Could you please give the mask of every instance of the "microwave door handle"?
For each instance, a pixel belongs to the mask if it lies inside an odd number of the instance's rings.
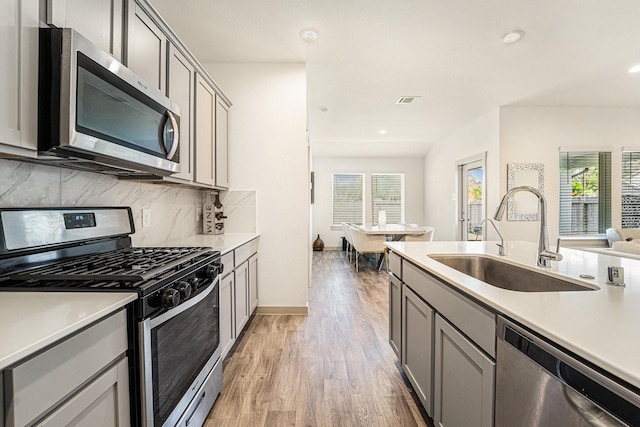
[[[166,155],[169,160],[173,158],[177,150],[179,145],[180,133],[177,121],[174,115],[171,111],[167,110],[167,120],[169,120],[174,131],[174,136],[172,144]],[[163,147],[165,146],[164,143],[166,141],[163,141]],[[165,123],[166,125],[166,120]]]

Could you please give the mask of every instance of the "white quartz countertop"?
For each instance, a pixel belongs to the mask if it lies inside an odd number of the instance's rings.
[[[561,262],[552,262],[552,268],[536,267],[537,245],[529,242],[505,242],[507,256],[498,258],[496,242],[388,242],[387,247],[440,278],[469,296],[511,319],[526,326],[605,370],[635,386],[640,388],[640,260],[624,258],[561,247],[560,253],[565,257]],[[492,286],[457,271],[428,257],[429,254],[485,254],[535,270],[565,277],[598,286],[600,290],[550,292],[521,292],[507,290]],[[623,266],[626,287],[614,287],[606,284],[608,266]],[[579,278],[581,274],[593,275],[596,279],[586,280]]]
[[[0,299],[0,335],[0,369],[3,369],[102,318],[137,299],[137,293],[73,292],[0,292]]]
[[[168,241],[155,246],[170,246],[201,247],[211,247],[215,250],[217,250],[224,254],[260,236],[260,233],[227,233],[219,235],[196,235]]]

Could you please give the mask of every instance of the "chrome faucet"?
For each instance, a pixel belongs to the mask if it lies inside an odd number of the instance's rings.
[[[481,225],[485,223],[485,222],[489,222],[493,227],[496,232],[500,238],[500,244],[497,244],[498,248],[498,255],[501,256],[505,256],[504,240],[502,235],[501,234],[493,221],[489,218],[485,218],[480,224]]]
[[[540,229],[538,241],[538,252],[537,265],[543,267],[551,267],[551,261],[561,261],[563,257],[558,253],[550,251],[549,246],[546,220],[546,202],[544,197],[540,191],[535,188],[528,186],[520,186],[511,189],[504,194],[494,216],[495,220],[500,221],[504,215],[504,212],[506,208],[507,200],[516,193],[522,191],[526,191],[532,193],[538,198],[540,209]]]

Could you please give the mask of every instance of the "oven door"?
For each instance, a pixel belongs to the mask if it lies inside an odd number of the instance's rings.
[[[140,322],[141,395],[143,412],[143,425],[152,426],[175,425],[196,395],[207,377],[220,357],[219,320],[219,276],[195,296],[174,308],[156,317]]]

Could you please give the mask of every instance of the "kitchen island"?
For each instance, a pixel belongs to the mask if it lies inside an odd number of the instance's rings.
[[[528,242],[505,242],[506,256],[500,257],[495,242],[387,242],[390,253],[390,342],[399,356],[403,367],[428,412],[439,424],[448,412],[449,418],[463,412],[452,409],[443,394],[458,382],[469,388],[476,384],[476,392],[468,400],[477,403],[475,417],[486,416],[482,425],[493,425],[494,385],[495,373],[501,368],[496,363],[496,325],[499,316],[523,326],[617,380],[635,393],[640,387],[640,333],[640,261],[566,248],[562,248],[563,261],[553,263],[550,268],[536,267],[537,244]],[[475,255],[492,258],[530,270],[584,284],[596,290],[526,292],[503,289],[474,278],[433,259],[429,255]],[[625,287],[607,285],[607,269],[610,265],[624,267]],[[433,336],[424,337],[419,330],[433,331]],[[462,363],[464,370],[455,365],[454,359]],[[434,359],[425,363],[425,357]]]

